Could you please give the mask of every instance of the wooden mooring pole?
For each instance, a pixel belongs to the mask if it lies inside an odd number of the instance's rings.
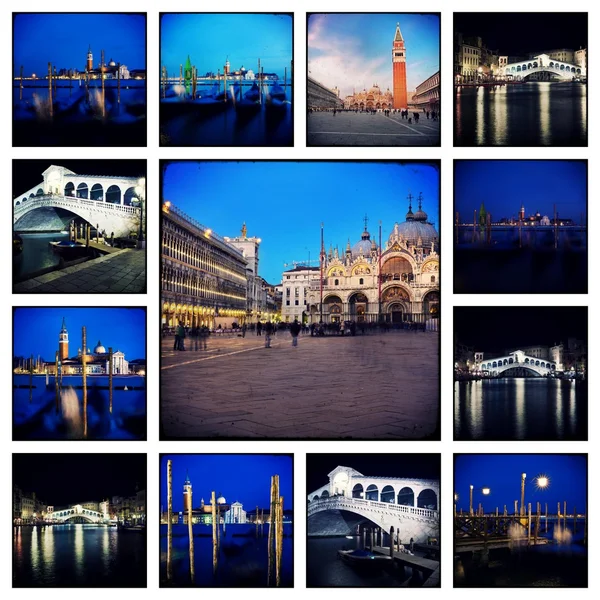
[[[86,328],[84,325],[82,328],[82,352],[81,356],[82,372],[83,398],[83,417],[84,421],[83,430],[83,437],[86,438],[87,436],[87,370],[86,361],[87,363],[86,355],[87,343]]]
[[[23,96],[23,65],[21,65],[20,68],[20,100],[22,100]]]
[[[168,521],[167,534],[168,539],[167,554],[167,578],[169,581],[172,577],[172,517],[173,513],[172,506],[172,461],[168,459],[167,464],[168,497],[168,504],[167,517]]]
[[[390,528],[390,545],[389,549],[390,557],[393,558],[394,552],[394,528],[392,525]]]
[[[216,501],[216,495],[213,490],[211,493],[212,531],[213,560],[213,573],[216,573],[217,565],[217,554],[218,550],[217,543],[217,524]]]
[[[112,414],[113,404],[113,372],[114,368],[113,361],[113,352],[112,347],[109,347],[109,413]]]
[[[59,404],[60,406],[59,397],[58,373],[59,365],[59,353],[60,352],[56,351],[55,356],[55,411],[57,415],[59,412]]]
[[[188,531],[189,543],[190,578],[193,584],[195,576],[194,551],[193,528],[193,510],[192,493],[192,489],[191,484],[188,489],[187,498]]]
[[[32,403],[33,385],[33,372],[34,370],[33,353],[30,358],[29,365],[29,401],[30,405]]]

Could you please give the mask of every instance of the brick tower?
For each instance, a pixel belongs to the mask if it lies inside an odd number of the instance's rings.
[[[91,46],[89,46],[88,53],[87,52],[86,71],[90,73],[93,69],[93,57],[91,49]]]
[[[68,333],[66,326],[65,320],[63,317],[62,326],[59,335],[59,360],[62,361],[68,359],[68,355],[69,351],[68,348],[69,344]]]
[[[407,108],[407,95],[406,72],[406,54],[404,41],[400,30],[399,23],[397,23],[392,52],[393,68],[393,108],[398,109],[402,109]]]

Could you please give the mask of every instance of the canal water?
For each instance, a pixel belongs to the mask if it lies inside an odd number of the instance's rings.
[[[535,441],[574,440],[583,441],[588,439],[588,417],[587,382],[579,381],[532,377],[528,378],[499,378],[465,382],[455,382],[454,395],[454,440],[520,440]]]
[[[293,115],[292,104],[288,101],[274,105],[266,103],[261,106],[245,106],[236,108],[233,102],[204,105],[195,103],[180,101],[172,97],[160,100],[160,144],[166,146],[293,146]],[[288,100],[292,91],[288,87],[286,92]],[[231,182],[234,187],[236,182]]]
[[[343,537],[309,537],[307,543],[307,587],[389,587],[422,586],[422,580],[412,581],[412,568],[406,567],[403,571],[394,568],[372,571],[358,570],[340,559],[338,555],[338,550],[347,550],[362,549],[362,541],[357,535],[350,539]]]
[[[146,587],[146,535],[139,532],[122,532],[113,527],[79,524],[43,526],[19,526],[13,528],[13,587]]]
[[[23,97],[21,101],[18,80],[13,84],[13,145],[18,146],[139,146],[146,145],[146,82],[142,80],[121,80],[120,100],[116,81],[107,81],[102,102],[101,81],[92,81],[87,92],[84,83],[80,87],[78,80],[73,81],[70,89],[68,81],[61,80],[53,94],[53,111],[49,114],[48,99],[48,81],[39,81],[37,86],[29,80],[22,91]]]
[[[584,526],[583,519],[578,519],[575,534],[572,519],[567,519],[567,533],[558,533],[559,529],[555,521],[549,523],[547,532],[543,532],[540,536],[552,540],[550,544],[530,547],[513,548],[512,552],[507,549],[489,551],[489,563],[487,567],[479,565],[467,554],[462,554],[454,561],[454,587],[586,587],[588,580],[588,558],[587,547],[584,543]],[[544,526],[542,521],[540,527],[542,531]]]
[[[518,226],[492,230],[490,244],[481,241],[485,234],[476,230],[475,235],[472,227],[459,227],[457,242],[455,233],[454,264],[454,287],[456,293],[588,293],[587,233],[578,229],[559,229],[557,248],[554,248],[554,232],[552,228],[534,227],[522,227],[520,247]]]
[[[25,234],[19,234],[23,241],[23,249],[21,253],[13,257],[13,281],[17,282],[31,277],[34,273],[57,266],[60,260],[60,255],[53,251],[48,242],[68,240],[69,234],[57,232],[55,233]]]
[[[216,568],[213,572],[212,525],[194,525],[194,580],[192,584],[190,572],[188,525],[173,525],[172,568],[172,578],[167,580],[167,552],[168,546],[167,525],[160,524],[160,585],[166,587],[266,587],[268,579],[268,524],[264,525],[264,536],[256,538],[254,525],[242,524],[226,525],[226,535],[221,530],[221,541]],[[292,524],[283,524],[284,536],[282,554],[280,587],[293,587],[293,549]]]
[[[48,440],[83,439],[84,418],[82,380],[81,376],[63,376],[63,389],[59,402],[59,411],[56,413],[56,396],[53,376],[49,376],[49,385],[46,387],[46,378],[42,375],[34,375],[32,394],[30,403],[29,375],[13,375],[13,439],[18,440]],[[96,440],[140,440],[146,438],[146,384],[145,377],[131,375],[113,376],[113,410],[111,415],[109,407],[108,376],[87,376],[88,397],[87,416],[87,439]]]
[[[559,82],[528,82],[494,87],[458,87],[455,92],[455,123],[454,146],[587,146],[587,85],[579,83]]]

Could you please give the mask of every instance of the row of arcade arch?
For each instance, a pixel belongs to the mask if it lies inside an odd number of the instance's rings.
[[[127,206],[135,206],[139,201],[139,197],[133,186],[126,189],[124,193],[120,187],[116,185],[111,185],[105,189],[101,184],[97,183],[89,187],[87,183],[80,183],[76,188],[74,183],[69,182],[64,186],[63,195],[67,197],[73,197],[98,201],[115,204],[121,204]],[[38,188],[35,194],[32,193],[16,201],[15,205],[18,206],[32,198],[45,195],[43,188]]]
[[[404,487],[396,493],[394,487],[390,485],[385,486],[380,490],[375,484],[371,484],[365,490],[362,484],[358,483],[353,487],[352,494],[352,498],[363,499],[373,501],[434,510],[438,510],[438,500],[437,495],[434,490],[428,489],[422,490],[418,495],[415,502],[415,494],[411,487]],[[311,501],[317,501],[321,499],[330,497],[329,491],[325,490],[319,495],[314,495]]]

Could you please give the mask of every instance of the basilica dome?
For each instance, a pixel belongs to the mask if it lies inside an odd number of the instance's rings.
[[[356,258],[360,256],[368,257],[373,249],[376,249],[376,245],[374,241],[371,241],[371,237],[369,233],[366,228],[366,221],[365,224],[365,229],[362,234],[360,240],[352,246],[351,253],[353,258]]]
[[[102,346],[101,341],[98,341],[98,343],[94,349],[93,352],[95,354],[102,354],[106,353],[106,350],[104,346]]]
[[[216,499],[217,504],[226,504],[226,499],[221,495]]]
[[[422,209],[422,196],[420,193],[419,198],[419,209],[413,214],[411,203],[412,198],[409,195],[409,209],[406,217],[406,221],[402,223],[396,223],[392,232],[389,237],[389,243],[392,244],[401,237],[411,246],[430,247],[432,242],[437,244],[439,239],[438,233],[433,225],[427,221],[428,216]]]

